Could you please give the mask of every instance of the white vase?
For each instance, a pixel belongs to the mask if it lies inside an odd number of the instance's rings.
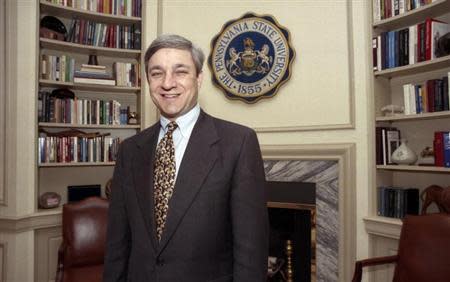
[[[414,164],[417,160],[417,154],[413,151],[406,145],[407,141],[403,139],[401,140],[401,144],[392,154],[391,159],[393,163],[400,164]]]

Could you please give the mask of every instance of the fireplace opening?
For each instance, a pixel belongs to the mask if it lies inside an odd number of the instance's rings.
[[[272,282],[287,281],[303,282],[316,281],[315,270],[315,216],[316,212],[315,207],[315,184],[303,182],[282,182],[268,181],[268,208],[270,227],[269,258],[269,277],[268,281]]]

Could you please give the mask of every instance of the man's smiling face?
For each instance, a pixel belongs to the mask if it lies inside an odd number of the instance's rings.
[[[194,62],[190,52],[186,50],[175,49],[171,48],[163,48],[154,53],[148,63],[148,81],[150,88],[150,95],[154,103],[158,108],[163,116],[173,121],[178,117],[186,113],[196,105],[198,97],[198,92],[202,82],[203,73],[197,74]]]

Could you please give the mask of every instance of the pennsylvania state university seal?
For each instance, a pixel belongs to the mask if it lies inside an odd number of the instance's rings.
[[[273,17],[268,15],[260,16],[252,13],[248,13],[238,19],[229,21],[223,27],[220,33],[214,37],[211,43],[211,52],[208,59],[208,64],[212,72],[213,83],[223,91],[228,98],[242,100],[248,103],[254,103],[260,99],[274,96],[281,85],[287,81],[291,74],[291,64],[295,54],[290,44],[290,38],[289,31],[279,25]]]

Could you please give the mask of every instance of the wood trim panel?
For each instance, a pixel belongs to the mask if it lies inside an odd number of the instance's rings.
[[[0,0],[0,94],[0,104],[0,169],[0,205],[5,205],[6,197],[6,161],[5,157],[6,147],[6,97],[6,71],[5,67],[6,63],[5,61],[6,57],[6,13],[5,15],[6,8],[6,4],[5,0]]]

